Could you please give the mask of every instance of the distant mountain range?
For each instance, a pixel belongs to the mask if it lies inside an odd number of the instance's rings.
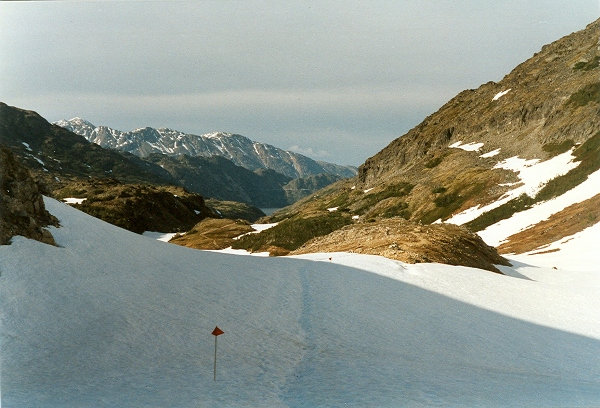
[[[338,175],[326,172],[297,179],[262,166],[254,170],[235,164],[232,160],[220,155],[210,157],[155,153],[142,157],[127,152],[102,147],[67,129],[49,123],[37,113],[0,103],[0,143],[9,147],[38,178],[44,180],[50,191],[62,188],[66,182],[92,178],[111,177],[125,183],[144,183],[181,186],[192,192],[220,200],[240,202],[263,208],[286,206],[298,199],[342,178]],[[310,165],[310,159],[289,153],[289,157],[296,158],[295,164],[309,163],[305,166],[298,165],[299,169],[325,170],[326,166]],[[82,120],[82,129],[90,128]],[[244,155],[240,149],[238,156]]]
[[[292,179],[321,174],[330,174],[345,178],[356,175],[357,169],[351,166],[345,166],[314,160],[298,153],[283,150],[268,144],[260,143],[238,134],[218,132],[201,135],[190,134],[166,128],[157,129],[149,127],[141,128],[126,132],[103,126],[96,126],[83,118],[75,118],[68,120],[61,120],[53,123],[84,137],[89,141],[103,147],[131,153],[141,157],[146,157],[154,153],[159,153],[170,156],[187,155],[193,157],[208,157],[219,156],[227,158],[237,165],[253,171],[260,169],[271,169]]]

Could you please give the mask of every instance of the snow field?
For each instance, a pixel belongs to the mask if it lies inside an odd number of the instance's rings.
[[[324,406],[597,406],[600,402],[600,324],[596,296],[589,296],[598,285],[598,274],[536,269],[522,265],[509,271],[517,278],[474,269],[431,264],[408,265],[378,257],[347,254],[312,254],[309,259],[241,257],[194,250],[152,240],[109,225],[54,200],[46,199],[47,209],[61,220],[62,228],[51,228],[59,248],[16,236],[11,246],[0,246],[0,299],[2,318],[2,396],[5,407],[53,407],[228,406],[305,407]],[[217,382],[212,379],[214,340],[210,333],[216,324],[226,332],[219,339]],[[537,280],[524,279],[527,273]]]
[[[81,198],[70,197],[66,198],[63,198],[62,201],[68,204],[80,204],[84,202],[88,198]]]
[[[178,233],[167,233],[152,231],[145,231],[142,235],[153,239],[165,242],[167,242],[174,237]]]

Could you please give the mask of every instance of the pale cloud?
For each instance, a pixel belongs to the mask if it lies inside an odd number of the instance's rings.
[[[302,147],[298,145],[292,145],[286,149],[312,158],[321,159],[325,159],[331,156],[329,152],[325,150],[315,149],[311,147]]]

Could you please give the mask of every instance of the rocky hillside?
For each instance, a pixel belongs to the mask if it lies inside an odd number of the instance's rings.
[[[182,187],[164,186],[156,186],[137,184],[124,184],[115,179],[92,179],[78,182],[72,182],[59,189],[54,191],[54,196],[69,203],[78,209],[112,224],[137,233],[148,231],[166,232],[187,231],[204,218],[211,217],[220,217],[213,210],[206,206],[203,197],[186,191]]]
[[[12,107],[0,102],[0,143],[10,148],[30,170],[52,187],[65,180],[92,177],[112,177],[129,182],[141,182],[159,184],[173,184],[171,175],[159,166],[147,162],[133,155],[105,149],[89,142],[84,138],[58,126],[50,124],[36,112]]]
[[[319,190],[340,180],[340,177],[330,174],[319,174],[291,180],[290,182],[283,186],[287,202],[291,204]]]
[[[206,205],[221,217],[234,220],[239,219],[245,220],[249,222],[254,222],[265,216],[264,212],[258,208],[242,203],[234,201],[228,201],[218,200],[211,198],[205,200]]]
[[[203,195],[221,200],[237,201],[250,204],[259,207],[283,207],[289,204],[283,186],[290,182],[290,178],[272,170],[264,169],[252,171],[240,166],[236,165],[231,161],[223,157],[218,156],[208,157],[193,157],[185,155],[177,156],[168,156],[160,154],[153,154],[144,159],[151,163],[158,165],[169,173],[177,184],[184,186],[189,190]]]
[[[335,175],[339,177],[353,177],[356,173],[356,168],[349,166],[343,166],[325,162],[316,161],[298,153],[283,150],[274,146],[253,141],[243,135],[218,132],[202,135],[195,135],[165,128],[156,129],[149,127],[142,128],[126,132],[103,126],[96,126],[82,118],[74,118],[69,120],[61,120],[54,123],[75,133],[83,136],[89,141],[104,147],[132,153],[141,157],[145,157],[153,153],[158,153],[172,156],[187,155],[193,157],[209,157],[218,156],[227,158],[237,165],[253,171],[260,169],[270,169],[292,179],[325,173]]]
[[[520,180],[518,174],[499,163],[513,157],[542,161],[547,160],[586,143],[592,144],[600,129],[599,113],[600,109],[600,76],[598,42],[599,21],[595,21],[585,29],[543,47],[541,51],[517,67],[499,83],[489,82],[474,90],[463,91],[409,132],[391,143],[387,147],[360,166],[357,178],[302,204],[301,208],[342,206],[348,208],[355,214],[368,218],[399,216],[426,223],[449,218],[452,214],[477,205],[484,205],[495,201],[515,187]],[[593,169],[593,165],[584,170],[589,174]]]
[[[49,231],[43,228],[49,225],[58,226],[58,220],[46,211],[39,186],[33,179],[27,168],[20,164],[17,159],[7,147],[0,145],[0,245],[9,244],[12,237],[18,235],[37,240],[49,244],[55,245],[54,239]]]
[[[514,157],[544,161],[596,137],[600,129],[600,77],[598,39],[600,24],[598,19],[582,31],[574,33],[546,46],[531,58],[518,66],[498,83],[488,82],[477,89],[462,92],[416,127],[364,163],[359,170],[357,190],[377,189],[401,182],[412,184],[415,188],[402,200],[408,204],[409,218],[428,222],[447,218],[452,214],[476,205],[482,205],[495,201],[515,186],[507,184],[520,181],[514,172],[497,165],[504,160]],[[377,203],[368,210],[373,215],[380,215],[391,206]]]
[[[531,58],[518,66],[498,83],[489,82],[474,90],[463,91],[418,125],[360,166],[358,176],[332,185],[273,215],[269,220],[287,223],[319,217],[341,217],[346,221],[337,223],[340,228],[351,223],[358,225],[330,236],[317,232],[321,239],[310,244],[312,249],[325,248],[361,251],[366,240],[365,231],[372,232],[371,242],[387,242],[377,225],[395,217],[426,225],[442,222],[464,225],[472,231],[480,231],[487,243],[495,246],[522,228],[529,232],[510,237],[511,246],[501,246],[504,251],[516,249],[530,251],[548,244],[535,225],[550,217],[546,230],[552,226],[552,239],[559,239],[598,222],[596,211],[590,211],[594,196],[600,192],[600,75],[598,38],[600,19],[584,29],[545,46]],[[380,254],[389,254],[392,244],[381,246]],[[400,253],[410,251],[407,240],[405,248],[399,244]],[[518,246],[526,234],[529,241],[526,246]],[[276,247],[285,240],[268,242]],[[566,207],[580,202],[579,206],[563,211]],[[511,233],[499,234],[500,226]],[[359,226],[366,222],[374,227]],[[418,240],[428,239],[423,234]],[[260,237],[251,237],[257,243]]]

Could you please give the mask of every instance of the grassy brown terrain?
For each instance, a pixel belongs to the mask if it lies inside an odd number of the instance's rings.
[[[290,254],[301,254],[319,252],[350,252],[364,254],[378,255],[408,263],[427,263],[431,262],[466,266],[500,272],[494,265],[508,265],[507,261],[499,255],[494,248],[486,245],[480,237],[466,228],[450,224],[439,224],[421,225],[399,218],[392,218],[372,223],[358,223],[346,226],[326,236],[315,238]]]
[[[190,230],[184,234],[173,237],[169,242],[174,244],[197,249],[216,250],[230,247],[234,242],[234,238],[247,233],[254,231],[248,222],[240,219],[235,220],[231,219],[218,219],[208,218],[198,223]]]
[[[221,217],[231,219],[242,219],[251,222],[255,222],[260,218],[265,216],[264,212],[258,208],[245,203],[230,201],[224,201],[211,198],[207,198],[205,201],[206,205],[217,213]]]
[[[539,249],[563,238],[574,234],[599,222],[600,220],[600,193],[595,196],[582,202],[572,205],[553,215],[548,219],[509,237],[506,242],[501,244],[498,248],[498,251],[503,254],[519,254]]]

